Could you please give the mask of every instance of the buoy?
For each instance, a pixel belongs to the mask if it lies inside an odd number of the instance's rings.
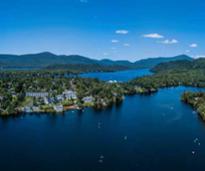
[[[194,139],[194,143],[196,143],[200,140],[197,138],[196,138]]]
[[[98,123],[98,127],[100,130],[101,126],[101,123],[99,121]]]
[[[104,156],[102,155],[101,154],[100,159],[104,159]]]
[[[101,159],[98,160],[99,163],[103,163],[103,160]]]

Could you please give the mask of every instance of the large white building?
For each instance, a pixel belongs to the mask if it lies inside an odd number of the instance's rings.
[[[47,97],[48,95],[48,93],[46,92],[27,92],[26,95],[28,97],[38,97],[36,98],[41,97]]]

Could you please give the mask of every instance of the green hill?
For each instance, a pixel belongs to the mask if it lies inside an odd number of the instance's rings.
[[[138,68],[152,68],[161,63],[164,63],[172,61],[187,60],[191,61],[192,59],[192,58],[186,55],[177,55],[179,56],[171,57],[159,57],[153,58],[143,59],[135,62],[135,67]]]
[[[148,69],[153,67],[160,63],[165,62],[181,60],[192,60],[192,58],[188,56],[184,55],[180,55],[175,57],[169,57],[152,58],[140,60],[135,62],[131,62],[127,60],[118,60],[116,61],[108,59],[98,60],[78,55],[56,55],[52,53],[48,52],[44,52],[35,54],[17,55],[8,55],[0,54],[0,67],[3,68],[25,68],[27,67],[32,69],[33,68],[38,68],[43,69],[41,68],[52,69],[70,69],[72,70],[85,72],[90,71],[113,71],[120,70],[135,69],[148,68]]]
[[[200,59],[191,60],[193,61],[188,60],[172,61],[173,62],[161,63],[159,64],[152,69],[153,72],[158,72],[156,73],[162,72],[173,71],[177,72],[176,71],[197,70],[205,70],[205,58],[198,58]]]

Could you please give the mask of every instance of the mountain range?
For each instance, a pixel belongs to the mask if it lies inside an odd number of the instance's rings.
[[[173,57],[160,57],[144,59],[135,62],[131,62],[127,60],[118,60],[116,61],[108,59],[97,60],[82,56],[78,55],[56,55],[52,53],[48,52],[41,52],[43,53],[32,54],[20,55],[16,55],[0,54],[0,64],[1,68],[24,67],[37,68],[58,69],[66,69],[72,66],[72,68],[79,67],[79,66],[88,68],[91,67],[96,68],[100,68],[102,71],[104,67],[107,70],[117,70],[134,69],[151,68],[157,65],[157,64],[166,62],[182,60],[187,60],[191,61],[193,59],[192,58],[186,55],[181,55]]]

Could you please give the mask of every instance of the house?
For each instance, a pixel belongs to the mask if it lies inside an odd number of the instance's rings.
[[[33,112],[31,108],[31,107],[26,106],[26,107],[23,108],[23,112],[28,113],[29,113]]]
[[[92,103],[94,100],[95,99],[91,96],[87,96],[85,97],[81,100],[85,103]]]
[[[63,105],[56,105],[53,107],[56,112],[63,112]]]
[[[56,99],[58,100],[56,101],[63,101],[64,100],[64,96],[62,95],[57,95]]]
[[[33,112],[40,112],[40,108],[36,106],[33,106],[32,109]]]
[[[48,98],[46,97],[44,97],[44,102],[45,104],[49,104]]]
[[[29,97],[34,97],[39,98],[40,97],[45,98],[43,97],[48,97],[48,92],[26,92],[26,96]]]
[[[63,94],[65,97],[65,98],[70,100],[73,99],[73,100],[77,99],[77,96],[75,91],[69,90],[65,90],[63,93]]]

